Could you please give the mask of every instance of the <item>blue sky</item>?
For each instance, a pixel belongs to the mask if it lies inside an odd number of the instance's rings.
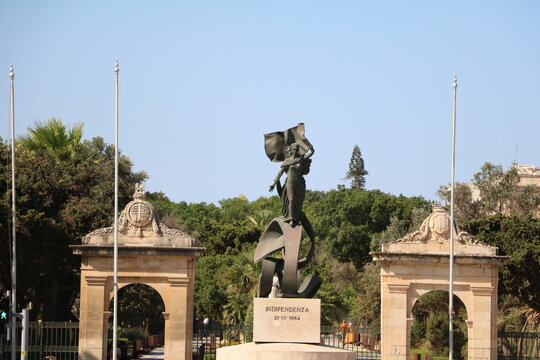
[[[133,160],[136,170],[146,170],[150,177],[146,185],[148,191],[162,191],[174,201],[213,202],[242,194],[252,200],[264,195],[278,170],[278,164],[269,162],[264,153],[262,134],[286,129],[304,121],[308,138],[315,147],[312,170],[306,179],[309,189],[329,190],[342,183],[354,145],[359,144],[369,173],[367,187],[395,194],[420,195],[433,200],[439,185],[450,182],[452,77],[459,76],[456,180],[467,182],[486,160],[507,167],[514,161],[540,166],[540,1],[532,1],[85,1],[0,1],[0,137],[9,135],[9,64],[16,66],[16,132],[21,135],[34,121],[57,117],[66,123],[85,122],[85,137],[103,136],[109,143],[114,141],[114,60],[120,60],[120,149]]]

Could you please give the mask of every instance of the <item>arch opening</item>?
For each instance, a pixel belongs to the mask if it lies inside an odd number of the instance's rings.
[[[448,313],[449,305],[449,295],[448,291],[442,290],[433,290],[421,296],[414,303],[412,310],[412,322],[410,327],[409,346],[411,357],[409,358],[414,358],[412,354],[421,354],[422,359],[429,355],[432,358],[442,356],[448,357],[449,349],[449,317]],[[453,323],[454,355],[454,359],[461,360],[467,359],[468,349],[468,345],[467,310],[465,305],[459,297],[454,294],[453,299],[454,319]]]
[[[135,283],[124,286],[118,290],[118,333],[118,346],[120,349],[122,357],[127,356],[135,356],[149,351],[153,349],[164,345],[165,333],[165,319],[163,314],[165,311],[164,301],[158,291],[152,287],[148,285],[140,283]],[[107,353],[111,351],[113,334],[112,335],[113,322],[113,318],[112,314],[114,305],[112,298],[109,304],[109,311],[112,313],[108,320],[108,346]]]

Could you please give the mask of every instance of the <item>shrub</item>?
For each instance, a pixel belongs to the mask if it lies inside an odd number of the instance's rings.
[[[424,320],[416,320],[418,321],[414,321],[411,327],[410,343],[411,347],[421,347],[422,343],[423,343],[426,336],[426,321]]]

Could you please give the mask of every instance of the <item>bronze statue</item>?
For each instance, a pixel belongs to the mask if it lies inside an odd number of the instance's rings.
[[[310,157],[314,154],[314,149],[312,145],[306,154],[300,154],[300,145],[293,143],[289,146],[286,146],[285,152],[289,155],[283,163],[279,172],[270,188],[271,192],[275,186],[282,200],[282,213],[284,221],[288,222],[293,226],[299,223],[299,220],[302,213],[302,208],[306,190],[304,175],[308,174],[310,169],[311,161]],[[281,188],[280,179],[284,172],[288,175],[283,187]]]
[[[284,132],[277,132],[265,135],[265,148],[267,156],[274,162],[283,162],[277,176],[270,187],[270,191],[276,188],[282,201],[282,216],[272,220],[261,237],[255,252],[255,262],[262,262],[262,270],[259,286],[259,297],[267,297],[272,290],[273,276],[277,276],[280,289],[279,297],[297,297],[310,298],[314,296],[323,281],[315,275],[308,275],[299,287],[299,270],[307,265],[313,256],[315,248],[315,235],[311,223],[302,211],[306,188],[304,176],[309,173],[311,162],[311,157],[314,153],[314,148],[305,137],[303,123]],[[299,260],[300,246],[304,229],[311,241],[310,250],[305,258]],[[270,255],[279,250],[284,254],[282,258],[271,257]],[[286,172],[287,176],[282,188],[280,178]]]

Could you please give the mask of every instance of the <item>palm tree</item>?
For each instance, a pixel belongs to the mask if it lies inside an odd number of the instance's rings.
[[[504,299],[499,309],[497,321],[497,327],[499,331],[508,331],[507,326],[514,327],[521,326],[520,332],[540,332],[540,313],[528,305],[522,303],[519,299],[512,295],[508,295]],[[512,331],[520,331],[516,329],[511,330]]]
[[[276,215],[272,210],[263,209],[261,210],[255,210],[252,214],[247,216],[247,219],[262,230],[264,230],[266,227],[272,220]]]
[[[243,251],[238,256],[236,262],[222,275],[222,280],[227,287],[225,291],[227,295],[227,303],[224,307],[223,316],[223,322],[231,324],[238,324],[243,323],[246,313],[254,298],[257,292],[259,274],[260,270],[253,260],[254,248]]]
[[[507,295],[502,303],[497,320],[497,328],[499,332],[512,331],[520,331],[524,333],[529,332],[536,333],[540,331],[540,313],[529,306],[520,302],[515,296]],[[500,339],[502,350],[505,355],[520,356],[526,355],[532,357],[538,355],[538,347],[533,345],[534,339],[523,337],[516,341],[512,341],[503,335]],[[522,329],[515,329],[518,325]]]
[[[38,121],[34,122],[34,126],[27,129],[28,134],[19,137],[18,144],[24,149],[35,152],[45,151],[50,153],[54,158],[60,161],[79,161],[84,160],[85,156],[84,146],[81,141],[82,139],[84,123],[77,123],[69,128],[64,125],[60,119],[52,118],[44,122]]]

